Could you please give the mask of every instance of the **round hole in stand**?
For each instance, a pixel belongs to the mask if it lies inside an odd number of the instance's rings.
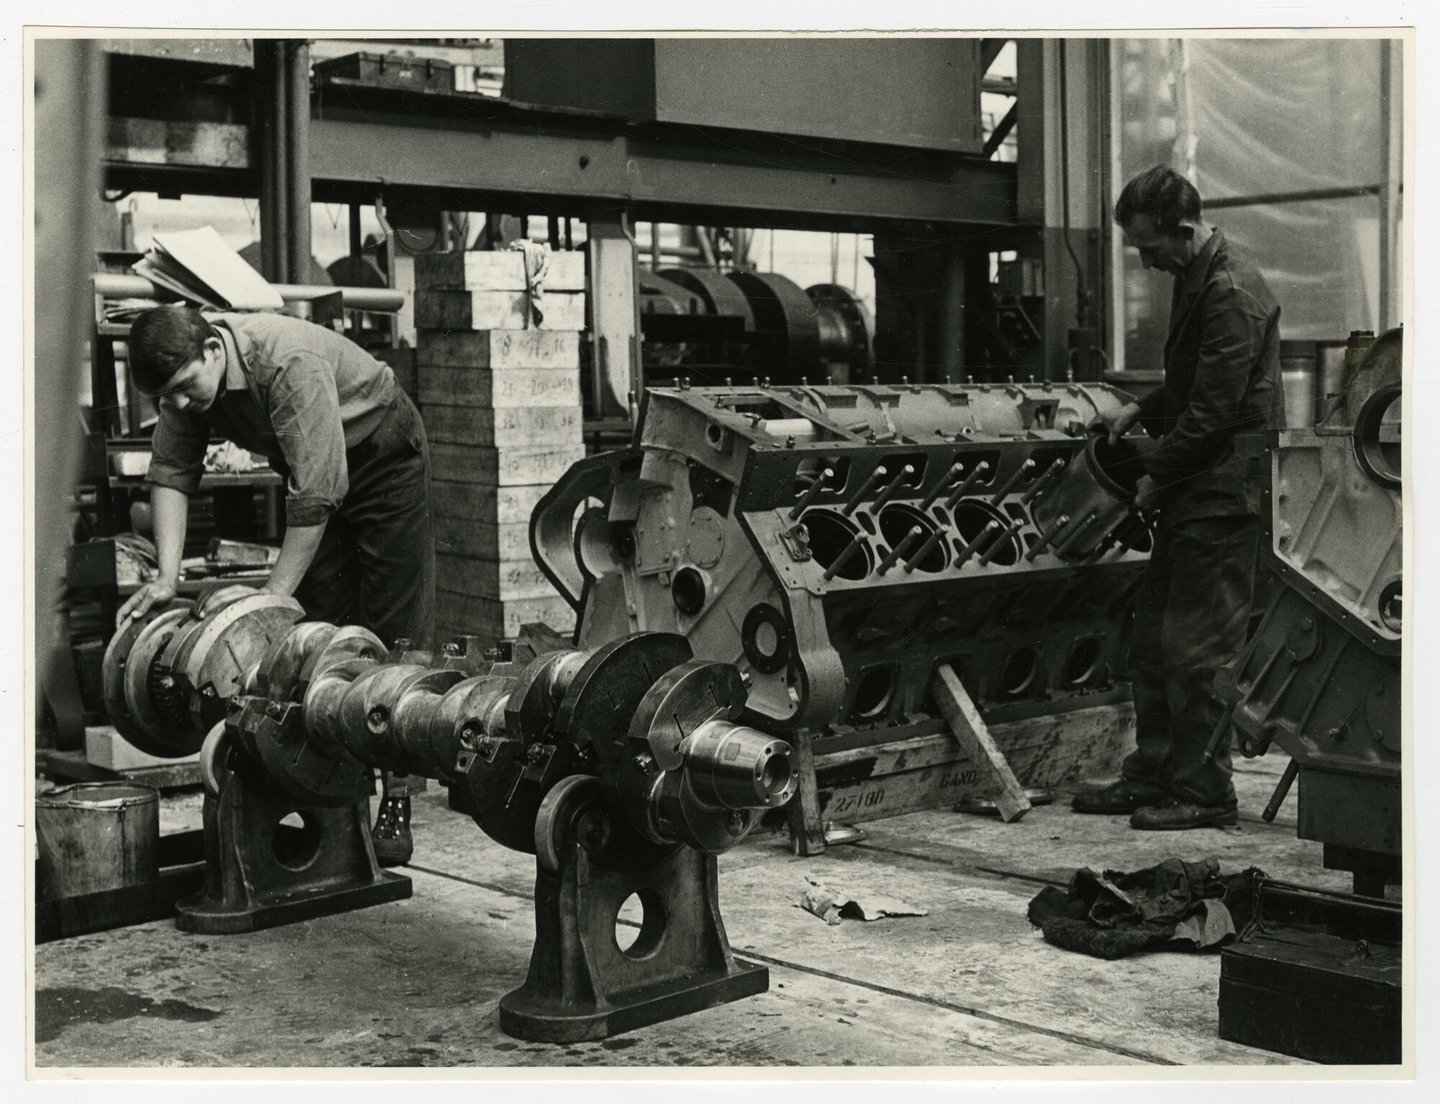
[[[633,893],[622,903],[616,915],[615,936],[617,948],[629,958],[640,959],[653,955],[660,947],[668,928],[668,918],[663,900],[654,889],[642,888]]]
[[[320,833],[318,825],[303,812],[290,812],[276,823],[272,837],[272,853],[277,863],[289,870],[298,871],[305,869],[318,855],[320,847]]]

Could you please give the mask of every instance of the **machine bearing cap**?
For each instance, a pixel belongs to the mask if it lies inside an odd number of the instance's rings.
[[[193,754],[203,740],[203,735],[176,729],[152,694],[151,677],[156,664],[182,626],[190,622],[191,604],[187,602],[166,611],[147,624],[135,639],[124,662],[123,685],[132,732],[121,732],[134,746],[148,754],[170,758]]]
[[[281,703],[280,717],[271,716],[268,710],[261,716],[242,714],[240,722],[249,726],[242,734],[242,744],[253,749],[266,773],[276,786],[293,799],[304,803],[327,807],[344,806],[363,799],[370,787],[371,769],[347,754],[328,749],[323,754],[308,733],[307,717],[302,706]]]

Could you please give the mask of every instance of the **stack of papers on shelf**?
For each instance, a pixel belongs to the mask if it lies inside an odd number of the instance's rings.
[[[207,225],[198,229],[154,235],[152,250],[132,266],[136,273],[194,303],[218,309],[254,310],[280,310],[284,302],[278,292],[211,228]]]

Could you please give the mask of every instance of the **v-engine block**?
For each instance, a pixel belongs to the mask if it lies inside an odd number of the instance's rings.
[[[583,647],[645,628],[685,635],[698,657],[736,664],[750,681],[749,707],[768,728],[881,727],[935,711],[926,698],[937,665],[952,664],[981,707],[1032,706],[1056,713],[1106,685],[1125,664],[1129,601],[1150,545],[1150,532],[1132,505],[1139,453],[1128,438],[1115,447],[1085,429],[1101,411],[1117,409],[1126,397],[1105,385],[1031,384],[650,388],[631,450],[583,460],[542,500],[531,522],[536,559],[581,613],[578,644]]]

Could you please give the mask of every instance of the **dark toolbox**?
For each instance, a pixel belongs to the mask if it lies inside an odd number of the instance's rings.
[[[1317,1062],[1331,1064],[1395,1064],[1402,1061],[1402,914],[1398,903],[1335,893],[1262,880],[1258,886],[1253,921],[1239,939],[1222,950],[1219,995],[1219,1036],[1224,1039]]]
[[[317,77],[322,83],[336,81],[354,82],[374,87],[405,89],[428,93],[451,94],[455,93],[454,67],[450,62],[429,58],[362,52],[316,62],[314,68]]]

